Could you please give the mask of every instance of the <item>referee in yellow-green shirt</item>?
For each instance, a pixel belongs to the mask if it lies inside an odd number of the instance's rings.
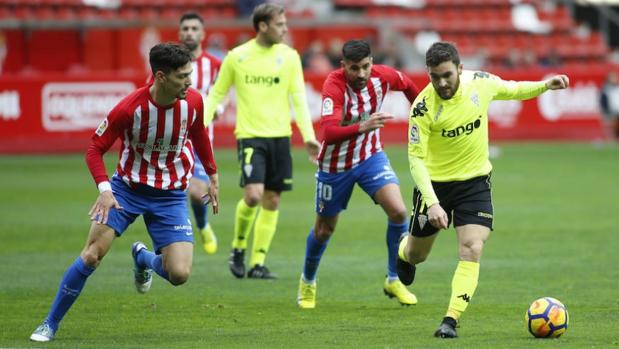
[[[488,143],[488,106],[492,100],[531,99],[549,90],[566,89],[570,83],[566,75],[556,75],[545,81],[505,81],[489,73],[463,70],[457,50],[453,44],[445,42],[436,42],[426,52],[426,64],[431,83],[424,88],[413,103],[409,119],[408,154],[411,173],[416,185],[413,195],[413,212],[409,228],[411,233],[401,241],[397,267],[398,275],[404,284],[409,285],[414,281],[415,265],[424,261],[428,257],[439,231],[447,228],[453,222],[458,239],[459,249],[459,262],[453,277],[450,302],[445,317],[434,335],[440,338],[457,338],[456,325],[472,298],[478,283],[479,265],[483,247],[493,227],[493,212],[490,175],[492,167],[489,160]]]
[[[282,43],[287,27],[284,7],[274,4],[263,4],[256,7],[252,16],[256,37],[230,51],[224,59],[216,82],[206,100],[205,113],[205,123],[210,124],[217,106],[233,84],[236,90],[237,102],[237,113],[235,131],[241,176],[240,184],[244,189],[244,196],[236,206],[234,236],[229,264],[232,274],[239,278],[245,277],[245,251],[247,247],[247,239],[253,226],[254,232],[253,248],[249,264],[251,268],[247,273],[248,278],[271,279],[277,278],[265,265],[265,258],[276,230],[281,192],[292,190],[292,159],[290,153],[291,120],[290,105],[292,100],[297,125],[301,133],[307,150],[312,160],[317,157],[320,146],[315,137],[306,99],[303,73],[299,54],[292,48]],[[262,207],[258,210],[260,202]]]

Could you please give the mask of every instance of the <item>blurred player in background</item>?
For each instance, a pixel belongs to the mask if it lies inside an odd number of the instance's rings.
[[[391,298],[396,297],[402,305],[416,304],[418,299],[397,279],[396,260],[399,239],[407,232],[407,211],[400,192],[399,181],[382,149],[380,130],[392,116],[379,111],[389,90],[402,91],[411,103],[418,94],[418,89],[408,77],[388,66],[372,64],[371,48],[367,42],[353,39],[343,44],[341,68],[329,74],[322,88],[322,111],[321,125],[324,129],[324,138],[318,159],[319,167],[316,176],[316,221],[307,238],[304,269],[301,276],[297,299],[298,306],[302,308],[314,308],[316,301],[316,275],[321,257],[335,228],[340,212],[346,208],[356,183],[386,212],[388,218],[386,236],[388,255],[387,275],[383,288],[385,294]]]
[[[207,53],[203,49],[202,44],[205,35],[202,17],[198,14],[193,12],[188,12],[181,17],[179,25],[179,40],[191,53],[193,58],[192,63],[192,76],[191,74],[192,87],[199,91],[203,96],[207,96],[211,87],[215,80],[220,69],[221,61],[217,58]],[[201,162],[196,158],[193,177],[190,179],[188,191],[191,204],[194,213],[196,224],[201,236],[203,247],[206,253],[213,254],[217,251],[217,240],[214,232],[208,221],[208,206],[204,205],[202,199],[203,195],[207,193],[208,183],[208,177]],[[213,126],[211,122],[208,129],[211,140],[213,139]],[[219,113],[223,107],[219,107]]]
[[[151,49],[149,57],[154,82],[135,91],[120,101],[96,130],[86,155],[86,162],[100,193],[89,213],[92,223],[85,247],[65,273],[55,299],[45,320],[29,338],[34,341],[45,342],[53,339],[62,319],[79,295],[87,280],[109,250],[116,236],[120,236],[138,216],[142,214],[154,246],[153,253],[139,240],[131,246],[134,263],[134,282],[138,292],[145,293],[151,288],[153,270],[174,285],[180,285],[186,282],[190,274],[193,255],[193,231],[188,215],[186,189],[193,170],[194,153],[200,157],[210,180],[208,194],[214,213],[218,213],[218,176],[209,138],[203,122],[203,99],[196,90],[191,89],[192,59],[190,52],[178,44],[158,44]],[[110,182],[106,173],[103,156],[119,137],[122,147],[116,171]]]
[[[566,75],[557,75],[545,81],[505,81],[489,73],[463,70],[458,51],[450,42],[436,42],[426,52],[426,65],[431,82],[422,91],[412,105],[409,121],[409,137],[408,154],[411,173],[416,185],[413,195],[413,212],[410,223],[410,233],[400,243],[398,263],[398,275],[404,284],[409,285],[413,282],[417,264],[427,259],[440,229],[447,229],[453,220],[459,244],[459,261],[452,280],[452,291],[447,313],[434,335],[441,338],[457,338],[456,325],[472,298],[478,283],[480,260],[483,247],[493,227],[493,211],[490,174],[492,169],[488,152],[488,106],[492,100],[523,100],[533,98],[548,90],[566,89],[570,84]]]
[[[290,100],[294,109],[297,124],[310,157],[314,159],[318,155],[319,145],[315,138],[306,99],[304,81],[299,54],[293,49],[282,43],[287,27],[284,8],[275,4],[263,4],[256,7],[252,16],[256,37],[230,51],[223,61],[219,76],[206,101],[205,123],[210,122],[216,107],[232,86],[236,88],[238,108],[235,131],[241,175],[240,185],[244,188],[244,196],[238,203],[236,208],[233,247],[229,263],[231,273],[239,279],[245,276],[245,251],[247,247],[247,239],[253,226],[254,237],[250,264],[251,268],[247,273],[248,278],[272,279],[277,277],[265,265],[265,258],[276,230],[281,193],[292,189],[292,160],[290,152],[291,121]]]

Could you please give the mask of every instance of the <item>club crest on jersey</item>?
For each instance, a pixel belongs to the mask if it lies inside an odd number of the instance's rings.
[[[479,98],[477,93],[474,93],[471,97],[470,99],[473,104],[475,104],[475,106],[479,107]]]
[[[181,122],[180,130],[180,134],[182,135],[186,132],[187,126],[187,120],[185,119],[184,118]]]
[[[102,136],[103,134],[106,130],[108,126],[108,122],[107,118],[103,120],[98,127],[95,133],[99,136]]]
[[[333,114],[333,108],[334,106],[333,101],[331,98],[327,97],[328,98],[324,98],[322,105],[322,116],[329,115]]]
[[[417,103],[414,108],[413,108],[410,116],[413,118],[418,117],[423,117],[428,111],[428,109],[426,105],[426,97],[424,97],[422,101]]]
[[[410,144],[419,144],[420,142],[419,130],[417,126],[418,125],[412,125],[410,131],[410,138],[409,140]]]

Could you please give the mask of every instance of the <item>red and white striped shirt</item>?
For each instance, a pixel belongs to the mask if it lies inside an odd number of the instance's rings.
[[[403,91],[408,100],[412,103],[418,94],[418,89],[408,77],[393,68],[383,65],[373,65],[368,83],[363,89],[357,90],[347,84],[344,69],[339,69],[329,74],[323,86],[322,93],[322,109],[321,126],[324,130],[324,138],[318,158],[319,170],[330,173],[338,173],[352,169],[376,153],[382,151],[382,145],[380,141],[380,130],[376,129],[366,133],[359,133],[359,124],[380,110],[385,96],[390,90]]]
[[[209,175],[217,172],[210,141],[203,123],[203,100],[198,91],[190,88],[185,99],[177,99],[175,103],[168,106],[156,105],[149,92],[149,86],[144,86],[122,99],[96,130],[86,155],[87,165],[97,185],[102,182],[109,181],[103,162],[103,156],[118,138],[122,141],[116,171],[126,184],[138,183],[165,190],[177,189],[184,190],[192,174],[194,163],[194,150],[200,159]]]
[[[206,96],[214,83],[220,69],[221,61],[216,57],[205,52],[201,53],[203,54],[192,61],[192,66],[193,70],[191,76],[192,86],[199,91],[202,95]]]

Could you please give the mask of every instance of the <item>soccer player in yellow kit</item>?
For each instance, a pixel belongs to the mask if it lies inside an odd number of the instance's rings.
[[[411,107],[409,122],[408,156],[411,173],[416,185],[413,195],[413,211],[410,224],[410,233],[401,241],[397,266],[398,276],[405,285],[410,285],[414,280],[416,264],[423,262],[428,256],[439,231],[447,228],[452,221],[458,238],[459,250],[459,262],[452,280],[452,291],[447,313],[434,335],[441,338],[457,338],[456,326],[472,297],[477,286],[482,249],[493,227],[493,212],[490,175],[492,167],[489,160],[488,145],[488,106],[492,100],[531,99],[549,90],[566,89],[570,83],[566,75],[556,75],[544,81],[528,82],[505,81],[489,73],[463,70],[457,50],[453,44],[445,42],[436,42],[426,52],[426,64],[431,82],[419,94]]]
[[[205,124],[209,123],[218,104],[225,96],[232,85],[236,87],[237,101],[237,115],[235,131],[241,174],[240,184],[244,189],[244,196],[238,203],[236,208],[233,247],[229,263],[232,274],[240,279],[246,275],[244,257],[248,237],[253,225],[254,237],[250,262],[251,269],[247,273],[248,278],[273,279],[277,276],[263,265],[276,229],[281,192],[292,189],[292,161],[290,153],[291,120],[290,99],[295,112],[296,123],[302,135],[307,150],[312,160],[317,157],[320,145],[316,140],[306,100],[304,80],[299,54],[293,49],[282,43],[287,27],[284,8],[275,4],[262,4],[255,8],[252,17],[256,37],[230,51],[224,59],[216,82],[207,98],[205,109]]]

